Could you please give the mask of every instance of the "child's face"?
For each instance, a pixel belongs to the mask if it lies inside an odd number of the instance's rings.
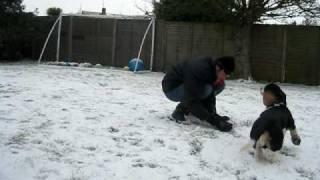
[[[269,106],[273,104],[276,100],[275,96],[271,93],[267,91],[265,92],[261,92],[261,93],[263,97],[263,102],[265,106]]]

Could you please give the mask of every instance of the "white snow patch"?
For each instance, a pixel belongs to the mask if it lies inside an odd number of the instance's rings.
[[[251,125],[264,109],[259,91],[263,84],[247,81],[228,81],[226,90],[217,98],[218,110],[222,115],[230,115],[236,127],[231,133],[222,133],[204,124],[183,125],[170,121],[167,117],[177,105],[167,100],[161,90],[162,73],[135,74],[126,71],[107,69],[95,69],[40,65],[1,65],[0,67],[0,179],[10,180],[25,179],[138,179],[261,179],[320,179],[319,141],[320,87],[285,84],[280,85],[287,94],[288,104],[296,120],[296,124],[302,139],[301,147],[292,145],[288,136],[282,151],[276,155],[274,162],[262,164],[255,161],[251,154],[240,152],[241,147],[248,142]]]

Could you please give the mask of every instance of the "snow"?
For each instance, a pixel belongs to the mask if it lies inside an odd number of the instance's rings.
[[[281,152],[273,153],[270,161],[262,163],[256,161],[250,153],[240,150],[249,140],[249,132],[254,121],[264,109],[259,91],[264,85],[253,81],[233,80],[227,82],[227,87],[223,93],[217,97],[218,111],[223,115],[230,115],[235,126],[231,133],[222,133],[204,123],[200,123],[193,117],[188,118],[194,122],[190,125],[178,124],[168,119],[176,104],[167,100],[161,90],[162,73],[154,73],[134,74],[130,72],[115,69],[53,66],[28,64],[0,64],[0,176],[0,180],[57,179],[138,179],[229,179],[241,180],[254,179],[297,179],[301,180],[312,179],[320,179],[319,139],[320,125],[319,121],[320,113],[320,88],[300,85],[280,84],[287,94],[288,104],[296,120],[296,124],[302,140],[301,146],[294,146],[290,141],[289,133],[287,133],[285,144]]]

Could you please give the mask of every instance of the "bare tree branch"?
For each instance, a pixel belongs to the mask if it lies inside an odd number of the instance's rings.
[[[135,6],[138,10],[147,15],[148,15],[152,14],[152,10],[148,10],[148,9],[145,5],[143,8],[140,4],[139,6],[138,4],[135,0]],[[144,3],[151,3],[149,4],[153,6],[153,1],[147,0],[143,0]]]

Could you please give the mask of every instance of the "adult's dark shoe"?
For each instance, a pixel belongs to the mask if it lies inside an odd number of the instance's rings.
[[[186,121],[185,116],[183,116],[188,114],[187,108],[181,103],[179,103],[176,108],[174,112],[172,113],[171,118],[177,122],[178,123],[183,123],[181,122]]]

